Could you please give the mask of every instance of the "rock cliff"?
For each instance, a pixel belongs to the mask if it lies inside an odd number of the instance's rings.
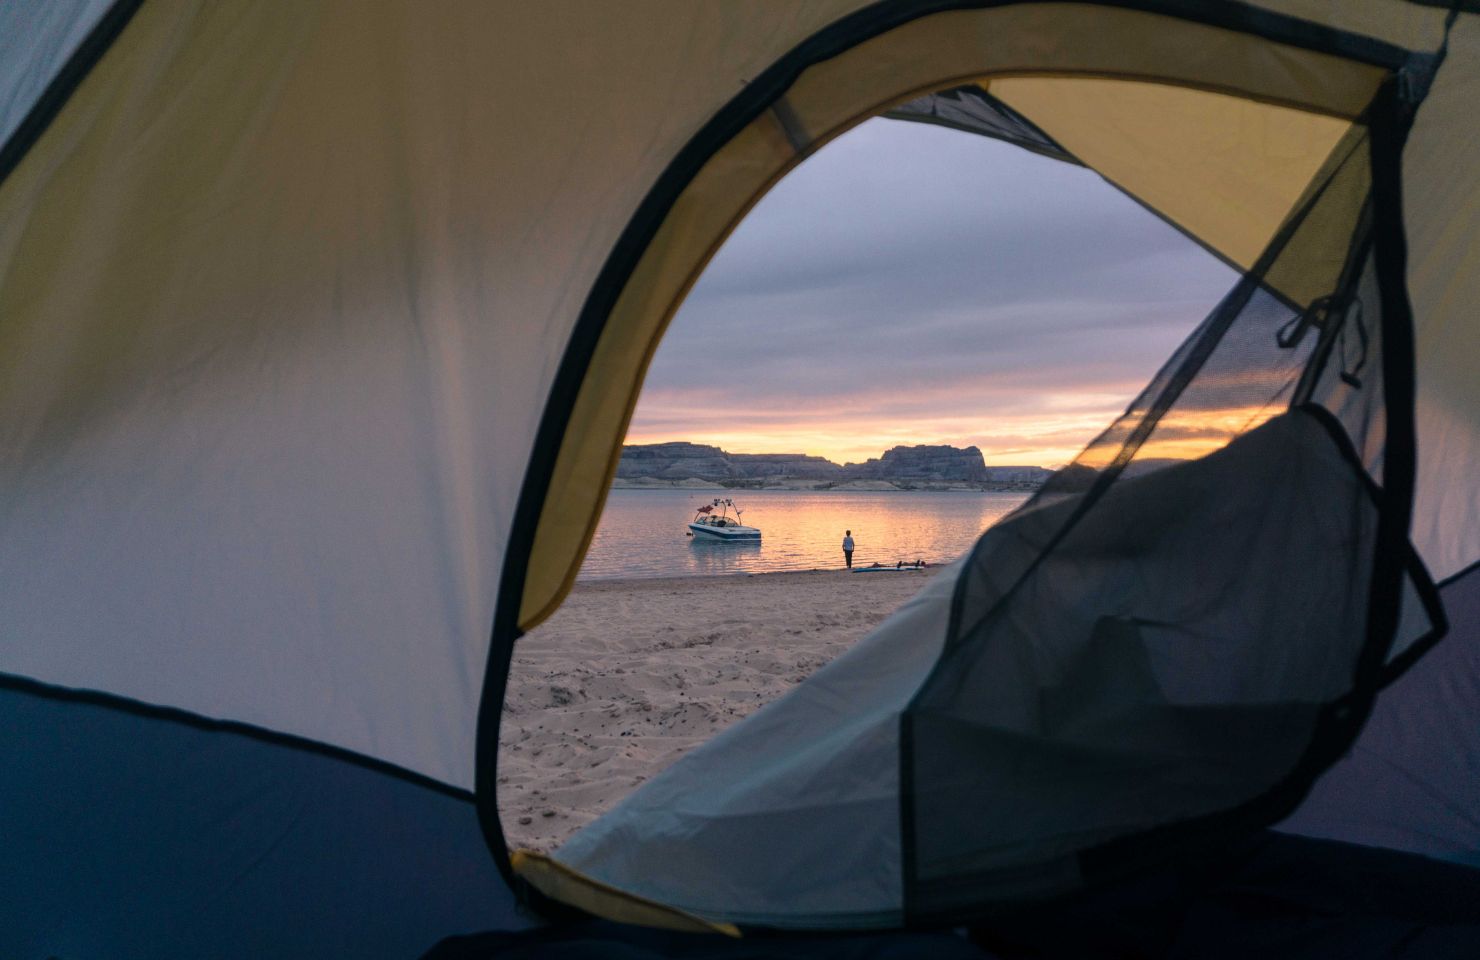
[[[843,470],[860,478],[892,480],[922,480],[979,482],[985,480],[986,467],[980,450],[974,446],[962,449],[943,445],[918,445],[914,446],[897,446],[884,452],[880,458],[869,459],[863,463],[848,463]]]
[[[758,454],[732,454],[713,446],[683,442],[624,446],[616,475],[624,480],[648,477],[675,480],[694,478],[713,480],[788,477],[823,480],[840,480],[842,467],[823,458],[796,453]]]
[[[706,481],[741,483],[747,481],[789,479],[841,483],[856,481],[882,481],[910,486],[959,483],[1022,486],[1035,486],[1043,482],[1051,472],[1038,466],[986,466],[981,451],[975,446],[960,448],[944,445],[897,446],[866,462],[840,465],[820,457],[797,453],[747,454],[729,453],[716,446],[684,442],[624,446],[616,475],[620,480],[680,481],[695,478]]]

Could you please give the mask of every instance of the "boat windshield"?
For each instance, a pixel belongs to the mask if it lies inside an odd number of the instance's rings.
[[[730,501],[716,501],[710,508],[701,508],[691,523],[703,526],[726,527],[739,527],[743,525],[737,508],[735,517],[728,517],[728,511],[735,506]]]

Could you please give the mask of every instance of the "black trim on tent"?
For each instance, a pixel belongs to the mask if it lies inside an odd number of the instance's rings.
[[[1415,414],[1416,366],[1412,311],[1406,288],[1407,252],[1402,203],[1402,154],[1418,103],[1404,101],[1402,74],[1379,92],[1371,126],[1375,262],[1382,313],[1383,359],[1383,386],[1386,411],[1386,434],[1382,480],[1384,503],[1379,525],[1377,565],[1373,572],[1373,627],[1358,670],[1357,692],[1365,699],[1343,743],[1333,743],[1333,763],[1355,738],[1371,708],[1379,678],[1399,622],[1402,585],[1409,535],[1417,463]]]
[[[0,149],[0,185],[4,182],[50,125],[78,87],[113,44],[142,4],[143,0],[116,0],[74,51]]]
[[[1460,12],[1473,13],[1480,13],[1480,0],[1405,0],[1412,5],[1449,10],[1452,15]]]
[[[1430,625],[1429,631],[1411,642],[1399,655],[1384,662],[1376,689],[1383,689],[1397,680],[1429,650],[1448,634],[1449,624],[1438,589],[1420,555],[1405,535],[1402,553],[1407,556],[1403,564],[1406,575],[1414,588]],[[1317,403],[1305,403],[1297,407],[1316,418],[1331,436],[1340,453],[1358,473],[1374,503],[1381,509],[1384,503],[1384,492],[1368,472],[1349,434],[1334,413]]]
[[[389,762],[344,748],[238,721],[210,718],[184,709],[153,704],[101,691],[65,687],[14,674],[0,673],[0,689],[8,689],[59,702],[83,704],[105,708],[145,718],[165,721],[209,732],[236,735],[278,746],[288,747],[351,764],[465,802],[475,802],[473,793]]]
[[[522,634],[518,626],[529,558],[560,449],[598,341],[616,301],[674,203],[708,160],[778,99],[808,67],[921,17],[951,10],[1010,6],[1054,0],[884,0],[827,26],[791,50],[746,85],[677,154],[654,183],[611,250],[577,318],[551,388],[537,431],[509,532],[497,597],[477,726],[475,790],[478,814],[490,849],[503,876],[521,898],[534,899],[529,888],[512,871],[497,804],[498,733],[513,647]],[[1235,2],[1211,5],[1189,0],[1093,0],[1103,5],[1162,15],[1223,28],[1396,71],[1427,55],[1415,54],[1393,44]],[[548,910],[550,901],[537,898]]]

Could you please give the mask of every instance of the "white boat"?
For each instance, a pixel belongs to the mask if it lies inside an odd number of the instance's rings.
[[[741,521],[741,511],[729,498],[721,498],[699,508],[693,521],[687,523],[691,536],[726,541],[760,540],[761,532],[758,528],[744,525]],[[728,512],[733,509],[736,517],[729,517]]]

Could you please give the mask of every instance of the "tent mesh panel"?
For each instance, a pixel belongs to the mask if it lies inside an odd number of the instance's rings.
[[[943,656],[902,719],[902,809],[906,911],[915,920],[961,916],[1073,892],[1136,866],[1135,838],[1166,826],[1221,815],[1264,797],[1299,770],[1329,708],[1350,691],[1366,640],[1380,509],[1374,474],[1380,475],[1384,432],[1377,288],[1368,256],[1370,164],[1365,129],[1358,127],[1336,150],[1254,270],[1244,276],[1119,419],[1021,509],[982,536],[959,580]],[[1330,293],[1309,303],[1290,304],[1274,279],[1298,275],[1328,277]],[[1408,603],[1402,632],[1410,642],[1432,625],[1420,603]]]

